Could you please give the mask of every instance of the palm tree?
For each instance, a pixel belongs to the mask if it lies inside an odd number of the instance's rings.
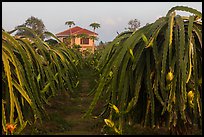
[[[95,31],[96,28],[100,28],[100,24],[98,23],[94,23],[96,22],[92,23],[88,26],[91,26],[93,29],[95,33]]]
[[[67,39],[70,39],[71,42],[72,37],[71,26],[76,24],[73,22],[75,21],[67,21],[66,20],[65,25],[68,25],[70,30],[70,37]]]
[[[100,28],[100,24],[95,22],[93,23],[92,23],[88,26],[90,26],[94,29],[93,30],[95,34],[95,29],[98,28]],[[93,39],[93,44],[94,42],[94,37]]]
[[[65,24],[66,25],[70,26],[69,27],[70,29],[72,25],[75,25],[74,21],[66,21]]]

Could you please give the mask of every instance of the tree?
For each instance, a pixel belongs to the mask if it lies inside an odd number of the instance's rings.
[[[72,25],[75,25],[74,21],[66,21],[65,24],[66,25],[70,26],[69,27],[70,29]]]
[[[138,29],[140,26],[140,21],[137,19],[133,19],[129,21],[128,24],[129,25],[128,28],[124,28],[127,29],[131,30],[129,31],[134,31]]]
[[[82,38],[88,38],[88,35],[84,33],[80,34],[79,34],[75,37]]]
[[[103,45],[104,43],[105,42],[101,41],[100,40],[99,45]]]
[[[70,37],[68,37],[68,42],[69,40],[68,44],[70,42],[71,44],[71,41],[73,37],[72,38],[71,26],[76,24],[73,22],[75,21],[67,21],[66,20],[65,25],[68,25],[70,30]]]
[[[41,35],[40,37],[43,39],[46,37],[43,35],[42,34],[46,31],[46,29],[44,24],[42,20],[37,18],[33,16],[32,16],[26,20],[24,24],[17,26],[16,29],[19,27],[27,27],[32,29],[33,31],[37,33],[37,35]],[[29,32],[25,30],[19,30],[18,28],[16,35],[19,36],[23,36],[27,35],[33,37],[34,37],[33,34],[32,34]]]
[[[96,28],[100,28],[100,24],[98,23],[94,23],[96,22],[92,23],[88,26],[91,26],[93,29],[95,33],[95,31]]]
[[[105,43],[102,41],[100,41],[98,47],[97,45],[97,50],[102,49],[104,49],[106,44],[107,43]]]
[[[98,28],[100,28],[100,24],[95,22],[93,23],[92,23],[88,26],[90,26],[94,29],[93,30],[95,34],[95,29]],[[95,39],[96,41],[97,39],[97,37],[94,36],[90,38],[93,39],[93,44]]]
[[[93,40],[94,43],[94,40],[98,40],[99,39],[95,36],[89,36],[89,38]]]
[[[75,50],[80,51],[81,45],[79,44],[74,44],[72,45],[73,49],[77,49]]]

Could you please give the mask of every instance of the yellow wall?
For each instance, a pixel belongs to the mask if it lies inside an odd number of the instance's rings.
[[[93,53],[94,53],[94,48],[95,50],[94,46],[95,48],[95,42],[94,44],[95,40],[93,43],[93,40],[91,39],[89,39],[89,44],[80,44],[80,39],[82,38],[77,38],[76,36],[75,40],[74,40],[72,40],[71,45],[74,44],[74,41],[75,41],[75,44],[77,44],[81,46],[82,47],[81,50],[83,51],[87,49],[87,48],[91,48]],[[63,37],[59,37],[59,38],[63,43]],[[96,36],[96,35],[95,34],[95,36]]]
[[[91,46],[95,45],[92,39],[89,39],[89,44],[80,44],[80,39],[82,38],[75,38],[75,44],[78,44],[82,46]],[[72,44],[73,44],[73,43],[72,42]]]

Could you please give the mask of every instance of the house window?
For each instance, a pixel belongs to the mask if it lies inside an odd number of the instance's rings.
[[[80,44],[89,44],[89,38],[81,38],[80,40]]]

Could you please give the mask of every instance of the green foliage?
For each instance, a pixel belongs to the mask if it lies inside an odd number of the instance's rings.
[[[25,23],[16,27],[17,28],[17,32],[16,35],[19,36],[23,37],[27,37],[27,35],[29,35],[33,37],[34,37],[34,35],[28,31],[26,30],[18,29],[18,27],[27,27],[31,29],[36,33],[39,35],[40,35],[42,36],[40,36],[43,40],[45,37],[46,36],[41,34],[43,34],[46,30],[45,26],[42,20],[37,18],[33,16],[32,16],[26,20]]]
[[[128,29],[130,31],[136,31],[140,26],[140,21],[137,19],[133,19],[129,21],[128,24],[129,27],[127,28],[124,29]]]
[[[18,28],[27,31],[32,34],[32,36],[28,35],[23,38],[17,38],[11,35],[4,31],[2,31],[2,63],[3,67],[2,72],[2,122],[3,134],[9,134],[8,128],[8,124],[12,125],[16,125],[16,127],[12,133],[13,134],[19,134],[21,130],[25,127],[27,123],[32,123],[39,119],[46,118],[47,116],[44,108],[44,104],[49,102],[49,98],[56,95],[60,92],[64,92],[67,91],[71,96],[73,93],[73,88],[75,88],[78,81],[78,67],[80,67],[80,57],[71,50],[65,47],[64,43],[59,43],[59,45],[51,46],[47,43],[41,40],[39,36],[32,30],[25,27]],[[45,35],[53,36],[54,35],[46,31]]]
[[[49,45],[54,46],[58,44],[59,43],[55,40],[53,39],[49,39],[44,41]]]
[[[93,28],[94,31],[94,33],[96,28],[100,28],[101,27],[99,23],[93,22],[95,23],[91,23],[89,26]]]
[[[78,52],[78,54],[82,52],[80,52],[81,45],[77,44],[74,43],[71,47],[72,47],[72,49],[76,52]]]
[[[74,21],[66,21],[65,24],[66,25],[70,26],[69,27],[70,29],[72,25],[75,25]]]
[[[88,34],[82,33],[83,34],[79,34],[75,37],[82,38],[88,38]]]
[[[127,121],[131,121],[131,123],[138,123],[144,126],[149,126],[153,128],[156,126],[162,126],[162,122],[172,132],[179,134],[186,134],[188,131],[188,125],[201,125],[202,117],[201,110],[202,112],[202,95],[201,97],[202,88],[198,81],[202,78],[202,20],[200,12],[188,7],[173,7],[165,17],[161,17],[153,23],[147,25],[134,32],[130,31],[123,32],[119,35],[109,44],[105,48],[98,57],[98,62],[96,67],[100,76],[97,87],[91,93],[95,93],[94,98],[85,116],[91,115],[98,101],[102,98],[107,104],[110,103],[118,107],[121,113],[117,121],[119,126],[118,130],[122,132],[124,126]],[[189,17],[183,17],[179,15],[175,15],[175,10],[184,10],[196,14]],[[109,115],[109,119],[114,121],[117,116],[114,112],[113,108],[109,110],[107,105],[104,109],[105,113]],[[193,109],[189,104],[187,95],[190,90],[192,90],[194,94],[192,102],[193,104]],[[171,78],[167,75],[171,71]],[[110,71],[113,74],[110,76]]]
[[[85,57],[84,55],[84,62],[86,63],[84,63],[86,67],[88,67],[96,71],[97,73],[99,69],[98,67],[97,67],[99,62],[99,58],[101,53],[100,52],[102,51],[96,50],[93,55],[92,51],[88,50],[85,50],[84,53]]]

